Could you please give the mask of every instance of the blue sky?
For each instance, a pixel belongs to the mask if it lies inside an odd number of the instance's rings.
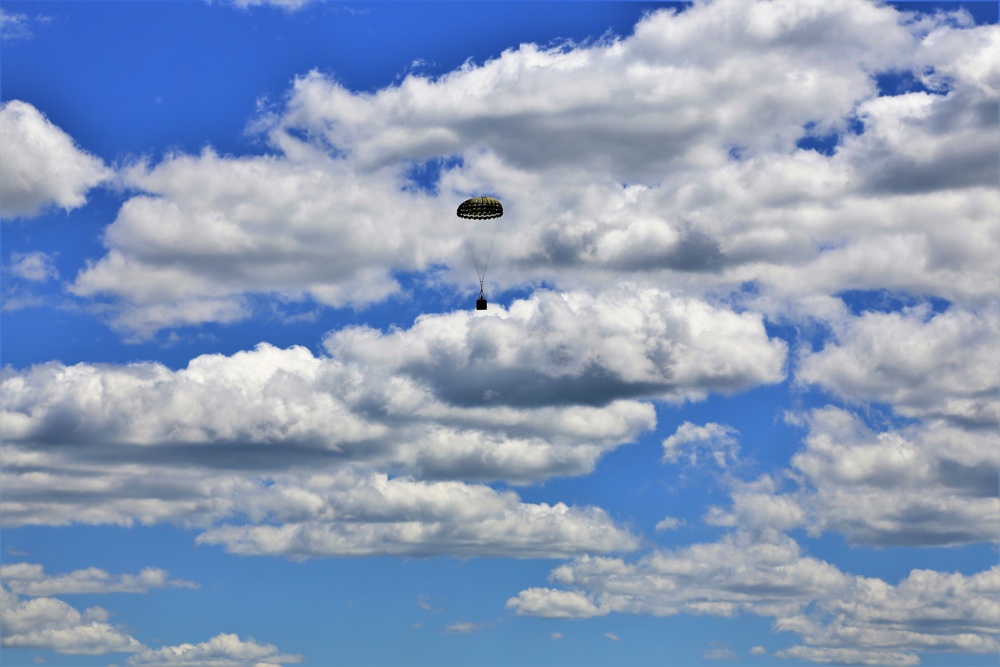
[[[1000,648],[997,424],[1000,419],[999,33],[995,3],[745,2],[654,3],[4,2],[0,7],[0,185],[2,312],[0,631],[4,665],[204,665],[994,665]],[[474,311],[478,283],[454,209],[465,197],[497,195],[505,207],[485,284],[490,309]]]

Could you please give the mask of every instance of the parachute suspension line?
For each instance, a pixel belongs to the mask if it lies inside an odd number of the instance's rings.
[[[476,263],[477,272],[479,272],[481,287],[484,281],[496,236],[497,226],[496,219],[485,223],[490,226],[489,242],[488,245],[483,244],[485,247],[485,252],[479,252],[484,258],[481,272],[479,271],[478,260]]]
[[[487,245],[482,235],[482,230],[472,231],[467,225],[465,233],[465,244],[473,263],[480,281],[481,286],[483,285],[489,261],[489,256],[492,250],[496,232],[495,225]],[[490,224],[491,220],[483,224]]]

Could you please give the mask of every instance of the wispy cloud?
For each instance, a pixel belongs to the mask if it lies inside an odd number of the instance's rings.
[[[136,575],[125,574],[119,575],[112,575],[98,568],[88,568],[74,571],[61,575],[46,575],[41,565],[24,562],[0,565],[0,579],[15,594],[30,596],[44,596],[62,594],[107,593],[145,593],[156,588],[180,587],[193,589],[200,587],[197,583],[183,580],[171,579],[165,570],[158,568],[145,568]]]
[[[26,14],[16,14],[0,9],[0,40],[7,41],[22,40],[31,39],[34,35],[29,25],[29,20]]]
[[[14,252],[10,254],[9,270],[12,275],[23,280],[39,283],[58,278],[59,274],[54,262],[55,256],[39,251],[34,251],[25,253]]]
[[[713,660],[735,660],[739,657],[735,651],[727,644],[723,644],[718,642],[713,642],[702,654],[702,659]]]
[[[456,622],[446,627],[446,632],[452,634],[469,634],[483,629],[488,626],[486,624],[467,622]]]

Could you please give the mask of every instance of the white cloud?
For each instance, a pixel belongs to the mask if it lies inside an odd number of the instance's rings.
[[[238,308],[245,292],[265,292],[295,299],[308,296],[323,304],[339,306],[379,301],[400,289],[390,271],[424,270],[431,260],[458,249],[460,240],[439,223],[455,216],[421,193],[401,192],[393,173],[360,174],[345,163],[313,154],[297,162],[273,157],[224,158],[207,149],[201,156],[173,155],[152,169],[140,164],[123,171],[125,182],[148,193],[128,200],[104,235],[109,254],[80,273],[71,289],[80,296],[114,294],[126,299],[119,326],[142,333],[177,324],[219,320],[222,312],[230,320],[246,314]],[[214,304],[212,308],[187,312],[189,304]]]
[[[677,429],[674,433],[663,441],[663,462],[673,462],[684,455],[690,465],[697,465],[699,452],[709,455],[718,468],[725,469],[737,460],[739,450],[739,444],[736,438],[739,432],[726,424],[708,423],[702,426],[685,421]]]
[[[873,546],[942,546],[994,541],[1000,520],[998,484],[1000,477],[1000,454],[995,445],[995,429],[937,418],[894,428],[872,429],[856,414],[839,407],[829,406],[801,414],[788,414],[789,422],[806,427],[804,447],[792,456],[790,468],[773,475],[762,475],[752,481],[728,478],[731,507],[711,506],[704,518],[709,525],[732,527],[766,539],[801,526],[814,536],[828,531],[840,533],[850,544]],[[917,381],[910,386],[920,392]]]
[[[667,516],[656,524],[655,529],[657,532],[676,529],[685,525],[685,520]]]
[[[38,286],[59,277],[59,273],[54,262],[54,256],[38,251],[23,253],[11,252],[3,270],[4,278],[0,310],[10,312],[25,308],[46,304],[46,299],[39,294]]]
[[[0,626],[3,646],[13,648],[35,648],[51,650],[65,654],[81,654],[96,655],[119,652],[135,652],[143,649],[143,645],[124,631],[108,623],[109,613],[99,607],[88,608],[82,613],[59,599],[47,597],[38,597],[28,600],[22,600],[4,587],[0,587]]]
[[[876,98],[871,72],[965,59],[978,64],[992,61],[986,43],[990,29],[948,28],[945,16],[929,37],[925,25],[908,25],[894,10],[865,3],[741,3],[717,2],[694,6],[677,15],[665,11],[649,15],[628,39],[546,52],[528,44],[480,67],[470,66],[434,81],[412,76],[399,86],[359,96],[316,74],[300,79],[277,135],[287,127],[308,129],[365,164],[379,165],[442,154],[463,154],[465,166],[446,172],[442,184],[457,191],[481,182],[507,195],[531,225],[512,220],[512,241],[500,244],[513,269],[565,285],[618,279],[616,272],[647,273],[650,280],[734,286],[754,279],[780,294],[833,293],[849,288],[910,287],[966,298],[988,294],[981,279],[996,274],[998,239],[988,232],[987,212],[997,209],[995,95],[958,75],[952,82],[955,94],[928,98],[916,108],[907,96]],[[834,157],[793,149],[808,123],[818,135],[844,128],[859,108],[869,131],[845,142]],[[928,45],[969,32],[968,53],[927,49]],[[910,147],[931,144],[918,175],[909,175]],[[735,144],[745,152],[744,160],[730,160],[726,151]],[[703,37],[707,34],[725,34],[724,47]],[[946,167],[953,154],[969,169]],[[946,232],[938,223],[944,217],[956,222]],[[481,144],[489,147],[485,156],[472,150]],[[874,155],[888,156],[889,164],[876,163]],[[980,269],[966,276],[974,257]],[[881,187],[876,179],[897,178]]]
[[[597,295],[580,292],[555,293],[540,290],[494,317],[479,317],[466,313],[419,317],[412,328],[382,333],[366,328],[344,329],[328,337],[324,345],[334,357],[360,361],[370,368],[380,366],[427,381],[439,397],[459,405],[526,405],[569,404],[602,405],[614,399],[642,396],[679,400],[704,398],[708,391],[733,392],[782,379],[786,346],[780,339],[768,339],[760,317],[746,313],[738,314],[695,300],[674,297],[660,290],[639,288],[627,284]]]
[[[271,5],[289,11],[293,11],[302,8],[314,0],[233,0],[233,4],[240,8],[245,8],[257,6],[264,6]]]
[[[799,646],[789,648],[776,651],[775,656],[785,658],[795,658],[821,664],[831,664],[872,665],[902,667],[920,664],[919,655],[904,651],[880,650],[872,650],[857,648],[834,648]]]
[[[0,40],[6,41],[10,40],[27,39],[33,38],[33,33],[28,23],[28,17],[24,14],[17,14],[5,11],[0,8]]]
[[[608,639],[616,642],[620,640],[620,639],[615,633],[611,632],[605,632],[604,637]]]
[[[823,597],[845,584],[845,575],[827,563],[801,555],[797,544],[785,536],[769,542],[738,533],[716,543],[698,544],[672,551],[657,551],[632,565],[618,558],[584,556],[553,570],[550,579],[572,590],[528,588],[506,604],[518,613],[542,616],[564,616],[587,617],[619,612],[665,615],[684,613],[730,616],[742,610],[751,611],[798,608],[816,597]]]
[[[947,84],[949,79],[977,88],[990,95],[1000,95],[1000,66],[995,56],[1000,50],[1000,34],[993,25],[985,25],[971,29],[955,30],[948,27],[939,27],[931,31],[922,43],[922,56],[925,63],[934,66],[924,71],[927,82],[932,88]],[[964,28],[971,27],[971,17],[966,16],[966,20],[957,22]]]
[[[894,587],[879,579],[856,577],[844,596],[821,601],[814,613],[778,619],[774,625],[776,630],[791,630],[802,635],[808,646],[797,646],[775,654],[784,657],[797,657],[819,662],[856,662],[860,664],[912,665],[920,663],[915,651],[928,650],[973,653],[991,653],[1000,650],[1000,610],[995,601],[1000,591],[1000,565],[973,575],[916,570]]]
[[[15,594],[31,596],[42,596],[62,594],[126,592],[135,593],[144,593],[154,588],[173,587],[198,588],[196,583],[183,580],[171,580],[165,570],[158,568],[145,568],[136,575],[112,575],[101,569],[92,567],[57,576],[45,575],[42,565],[23,562],[0,565],[0,579]]]
[[[765,655],[768,651],[762,646],[755,646],[750,649],[750,654],[754,656]]]
[[[111,456],[104,469],[111,474],[113,461],[186,462],[236,470],[256,468],[270,458],[269,465],[293,467],[318,463],[381,462],[402,465],[435,477],[538,479],[551,474],[587,472],[601,452],[627,441],[656,424],[651,405],[609,396],[606,406],[567,405],[494,407],[450,405],[439,400],[422,381],[334,358],[316,357],[303,348],[278,349],[264,344],[255,350],[230,356],[208,355],[194,359],[185,370],[171,371],[154,363],[119,366],[45,364],[23,372],[5,370],[3,432],[7,445],[72,441],[81,446],[71,452],[35,447],[33,457],[63,456],[101,449]],[[233,453],[224,463],[217,457],[225,451]],[[395,341],[387,340],[386,352]]]
[[[806,520],[806,511],[799,497],[790,493],[779,493],[779,484],[771,476],[763,475],[751,482],[731,480],[732,509],[728,511],[716,506],[710,507],[705,519],[707,524],[721,526],[738,527],[747,534],[760,535],[766,539],[770,535],[783,533],[801,525]]]
[[[794,455],[791,466],[803,476],[804,489],[798,501],[811,515],[810,525],[813,531],[836,530],[853,543],[873,545],[942,545],[994,540],[1000,516],[1000,500],[997,489],[1000,460],[994,429],[962,430],[940,420],[901,429],[873,432],[856,415],[831,407],[813,411],[805,418],[809,429],[804,450]]]
[[[281,484],[258,490],[257,497],[244,498],[238,508],[259,524],[245,525],[232,524],[209,528],[196,539],[199,544],[221,544],[231,553],[286,556],[292,558],[394,554],[425,556],[444,554],[461,556],[562,557],[583,552],[631,551],[639,545],[638,539],[626,530],[618,527],[600,508],[521,503],[514,492],[499,492],[487,486],[452,482],[420,482],[374,474],[362,479],[345,475],[334,478],[315,477],[295,488]]]
[[[704,651],[702,655],[702,659],[717,660],[735,660],[739,657],[734,650],[727,645],[714,642],[712,646]]]
[[[266,345],[230,356],[204,355],[177,372],[156,364],[66,366],[53,362],[22,371],[4,369],[2,428],[7,478],[3,505],[6,524],[120,523],[174,521],[202,527],[249,508],[235,504],[235,498],[254,499],[278,512],[319,520],[345,503],[350,487],[381,489],[367,471],[389,469],[415,478],[386,480],[389,490],[409,484],[417,495],[442,493],[458,506],[467,493],[484,499],[494,492],[476,486],[422,485],[421,479],[534,481],[554,475],[587,473],[601,455],[656,425],[653,405],[634,399],[647,396],[679,400],[698,398],[710,390],[733,391],[781,379],[785,344],[769,340],[758,317],[715,309],[702,303],[626,286],[604,295],[541,293],[483,317],[468,313],[423,316],[409,329],[384,332],[358,328],[334,332],[325,343],[332,356],[316,356],[301,347],[282,350]],[[507,519],[483,521],[482,543],[505,553],[558,553],[629,548],[630,540],[590,510],[516,504],[509,496],[494,495],[510,504]],[[382,517],[369,527],[316,525],[231,527],[210,534],[236,549],[298,553],[305,536],[318,540],[317,553],[330,553],[336,539],[344,539],[344,550],[410,552],[453,545],[450,523],[417,525],[414,542]],[[523,541],[513,536],[528,516],[538,519]],[[261,492],[260,470],[273,474],[274,491]],[[573,540],[548,524],[570,531],[591,524]],[[307,473],[325,469],[333,483]],[[345,530],[361,531],[346,541]]]
[[[976,305],[991,297],[1000,264],[1000,240],[989,222],[997,207],[995,26],[972,27],[944,14],[914,22],[890,7],[850,1],[747,3],[727,0],[646,15],[628,37],[547,49],[525,44],[481,65],[470,64],[436,79],[411,74],[398,85],[358,94],[315,72],[297,78],[284,111],[273,117],[269,136],[279,154],[271,157],[170,156],[158,165],[130,170],[125,180],[145,193],[126,202],[106,236],[108,254],[82,271],[72,288],[80,296],[108,295],[117,299],[117,326],[143,337],[165,327],[246,317],[245,296],[252,293],[338,305],[372,303],[399,292],[392,271],[421,271],[441,264],[452,268],[433,279],[470,286],[458,228],[453,205],[464,195],[485,190],[499,193],[508,207],[489,277],[499,287],[547,282],[563,289],[600,291],[627,278],[648,285],[669,285],[676,294],[725,294],[751,282],[758,288],[756,306],[781,314],[795,309],[794,302],[851,289],[898,289]],[[878,98],[874,73],[911,70],[919,76],[934,70],[943,94],[915,93]],[[436,195],[404,189],[414,161],[456,159],[442,174]],[[834,156],[795,148],[798,138],[832,132],[844,135]],[[846,129],[859,118],[866,130],[857,136]]]
[[[12,252],[9,261],[9,271],[16,277],[33,282],[44,282],[58,277],[58,272],[53,261],[53,256],[37,251],[24,253]]]
[[[727,1],[695,5],[684,12],[662,11],[648,14],[629,37],[572,48],[543,49],[528,43],[480,66],[469,65],[436,80],[411,75],[398,86],[359,96],[314,73],[297,81],[289,108],[276,133],[292,126],[318,132],[330,145],[354,155],[363,166],[372,167],[400,160],[464,153],[481,144],[489,144],[505,161],[522,169],[577,163],[633,181],[686,161],[697,161],[697,152],[708,145],[740,144],[752,150],[791,149],[806,122],[836,127],[859,99],[874,92],[867,71],[898,65],[917,44],[894,10],[863,3],[847,2],[815,4],[804,10],[800,3],[748,3]]]
[[[430,603],[427,595],[422,594],[417,597],[417,603],[420,607],[426,611],[438,613],[444,611],[441,609],[436,607]]]
[[[300,557],[374,553],[549,556],[626,551],[637,547],[637,539],[596,508],[521,503],[516,494],[467,483],[469,479],[527,481],[590,471],[601,455],[656,425],[653,405],[635,398],[697,399],[711,390],[733,391],[782,378],[785,344],[768,339],[759,317],[716,309],[700,302],[625,286],[604,295],[538,293],[503,310],[423,316],[409,329],[384,333],[361,327],[334,332],[324,342],[331,356],[316,356],[303,348],[279,349],[266,345],[230,356],[204,355],[177,372],[155,364],[65,366],[54,362],[22,371],[4,370],[2,426],[6,475],[3,514],[6,525],[85,523],[175,522],[207,529],[198,539],[236,552]]]
[[[596,507],[570,507],[564,504],[522,503],[515,492],[500,492],[486,486],[453,481],[422,482],[404,478],[388,479],[384,473],[358,473],[345,470],[330,474],[286,474],[260,478],[253,474],[227,474],[181,466],[152,466],[132,463],[98,467],[74,465],[75,474],[66,474],[60,466],[47,466],[48,473],[5,474],[4,519],[7,525],[34,524],[61,525],[69,522],[125,525],[170,522],[204,529],[197,539],[199,543],[221,545],[232,553],[283,556],[291,558],[380,554],[533,557],[564,557],[585,552],[618,552],[636,549],[639,540]],[[9,457],[12,465],[22,465],[32,459]],[[93,472],[82,481],[80,471]]]
[[[550,556],[635,549],[637,539],[596,508],[521,503],[516,494],[466,482],[389,477],[370,468],[405,467],[439,476],[537,479],[556,472],[586,471],[602,452],[654,425],[651,405],[618,400],[602,408],[580,406],[503,409],[451,408],[403,378],[385,377],[295,348],[281,350],[263,345],[253,352],[201,357],[176,373],[158,365],[105,366],[46,364],[22,373],[6,369],[3,418],[5,482],[3,514],[6,525],[88,523],[173,522],[210,529],[199,538],[236,552],[281,554],[293,557],[379,553]],[[253,523],[216,525],[243,516]],[[73,448],[52,447],[58,442],[74,442]],[[436,466],[437,456],[452,467]]]
[[[197,644],[186,643],[154,649],[146,649],[129,657],[127,664],[131,667],[279,667],[283,663],[297,664],[303,660],[303,656],[298,654],[281,654],[274,645],[258,643],[251,638],[243,640],[236,634],[220,634],[204,642]]]
[[[517,596],[508,600],[505,607],[513,610],[519,614],[524,615],[541,616],[551,618],[587,618],[608,614],[606,610],[599,609],[589,597],[581,593],[548,588],[530,588],[520,592]]]
[[[1000,566],[972,575],[915,570],[895,586],[881,580],[847,574],[830,564],[803,554],[796,542],[785,536],[773,536],[769,541],[737,530],[714,543],[697,544],[677,550],[658,550],[632,563],[616,558],[583,556],[552,571],[550,578],[567,589],[529,588],[507,602],[507,607],[519,614],[553,617],[592,617],[613,613],[668,615],[681,613],[729,616],[744,612],[775,618],[774,630],[798,633],[804,644],[775,654],[820,662],[850,661],[865,664],[918,664],[918,651],[933,650],[986,654],[999,649],[1000,608],[994,602],[1000,590]],[[717,658],[732,657],[718,646]],[[756,646],[750,653],[758,655],[766,651]]]
[[[446,632],[454,634],[468,634],[480,630],[484,626],[471,622],[456,622],[446,627]]]
[[[0,135],[4,140],[4,149],[0,154],[0,217],[34,216],[46,205],[55,204],[67,210],[83,206],[88,190],[109,178],[110,173],[100,160],[80,150],[68,135],[49,121],[33,106],[25,102],[14,100],[0,104]]]
[[[0,588],[0,632],[3,647],[44,649],[72,655],[100,655],[110,653],[132,653],[127,662],[131,667],[279,667],[281,663],[297,663],[302,661],[302,655],[279,653],[273,645],[256,643],[252,638],[244,641],[234,634],[222,634],[197,645],[187,643],[155,649],[148,648],[121,628],[108,623],[109,613],[101,607],[88,608],[83,613],[63,601],[50,597],[36,597],[53,593],[83,593],[146,592],[154,587],[171,586],[195,587],[191,582],[168,579],[164,570],[148,568],[136,575],[113,576],[95,568],[75,571],[60,577],[45,577],[40,566],[21,563],[1,566],[0,573],[5,585]],[[29,600],[21,600],[17,592],[34,597]]]
[[[926,306],[891,313],[867,312],[856,318],[847,318],[838,324],[834,339],[818,351],[803,353],[795,375],[797,382],[819,385],[851,403],[874,401],[889,403],[899,414],[926,419],[942,418],[975,429],[995,427],[1000,417],[1000,363],[997,356],[996,333],[1000,328],[1000,312],[993,308],[975,311],[953,307],[941,313],[931,314]]]

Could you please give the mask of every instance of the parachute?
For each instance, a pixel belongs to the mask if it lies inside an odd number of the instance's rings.
[[[466,243],[477,272],[481,289],[477,303],[477,310],[486,310],[487,303],[483,290],[485,276],[496,235],[499,219],[503,214],[503,208],[500,201],[492,197],[475,197],[462,202],[457,209],[457,216],[463,220]]]

